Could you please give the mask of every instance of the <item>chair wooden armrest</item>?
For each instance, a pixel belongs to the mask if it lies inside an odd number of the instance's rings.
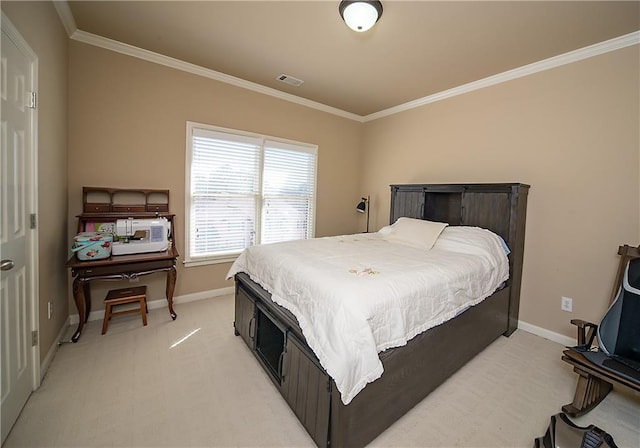
[[[593,340],[598,326],[596,324],[579,319],[571,319],[570,323],[577,326],[577,346],[583,346],[588,349],[592,346]]]

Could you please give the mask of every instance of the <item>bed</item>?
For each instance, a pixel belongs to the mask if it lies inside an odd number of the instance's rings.
[[[286,308],[275,303],[267,289],[273,289],[272,285],[264,287],[253,280],[248,272],[235,272],[236,289],[235,308],[235,334],[242,337],[300,421],[318,446],[364,446],[387,428],[468,361],[502,334],[509,336],[517,327],[528,185],[512,183],[504,184],[430,184],[392,185],[390,223],[396,223],[400,217],[448,223],[451,230],[456,226],[471,226],[489,230],[499,236],[508,247],[507,274],[470,306],[454,310],[455,317],[409,337],[401,343],[377,345],[377,361],[381,367],[365,384],[352,388],[346,386],[342,375],[327,363],[326,354],[318,345],[315,334],[309,330],[308,314],[302,313],[300,322],[289,310],[300,312],[298,308],[286,302]],[[362,240],[376,240],[377,235],[348,236],[334,243],[360,244]],[[365,269],[353,269],[351,274],[373,274]],[[329,296],[343,292],[336,288]],[[353,332],[360,334],[356,321]],[[274,298],[282,302],[279,294]]]

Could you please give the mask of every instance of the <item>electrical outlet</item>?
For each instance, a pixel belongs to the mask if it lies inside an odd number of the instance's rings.
[[[50,300],[48,303],[48,319],[51,319],[53,314],[53,304]]]
[[[564,297],[565,296],[561,297],[561,310],[568,312],[572,312],[572,298]]]

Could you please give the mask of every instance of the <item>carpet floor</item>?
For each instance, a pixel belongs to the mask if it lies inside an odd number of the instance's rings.
[[[101,322],[89,322],[78,343],[61,345],[39,389],[33,393],[3,446],[7,448],[20,447],[199,447],[268,446],[297,447],[314,446],[312,441],[249,350],[233,331],[233,296],[225,296],[176,305],[178,319],[172,322],[166,309],[150,310],[148,326],[143,327],[139,316],[132,315],[113,318],[106,335],[101,335]],[[535,438],[543,435],[553,414],[560,412],[561,406],[572,401],[577,375],[560,358],[563,346],[518,329],[510,338],[501,337],[465,366],[374,441],[373,447],[531,447]],[[619,447],[640,448],[640,395],[615,389],[597,408],[574,422],[582,427],[593,423],[611,434]],[[67,338],[76,329],[69,328]]]

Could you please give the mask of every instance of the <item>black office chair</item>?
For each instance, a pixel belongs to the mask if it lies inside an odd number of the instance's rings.
[[[584,356],[592,362],[626,377],[633,381],[640,381],[640,259],[633,259],[627,263],[622,283],[616,296],[597,329],[598,350],[590,350],[590,346],[580,346],[574,348],[578,350],[584,350]]]
[[[577,319],[570,322],[578,326],[578,345],[564,350],[562,359],[574,366],[574,370],[579,376],[573,403],[563,406],[562,410],[571,416],[578,416],[587,413],[602,401],[615,384],[640,392],[640,249],[625,245],[618,248],[621,258],[612,301],[610,307],[599,325]],[[597,347],[592,347],[594,338],[597,338]]]

